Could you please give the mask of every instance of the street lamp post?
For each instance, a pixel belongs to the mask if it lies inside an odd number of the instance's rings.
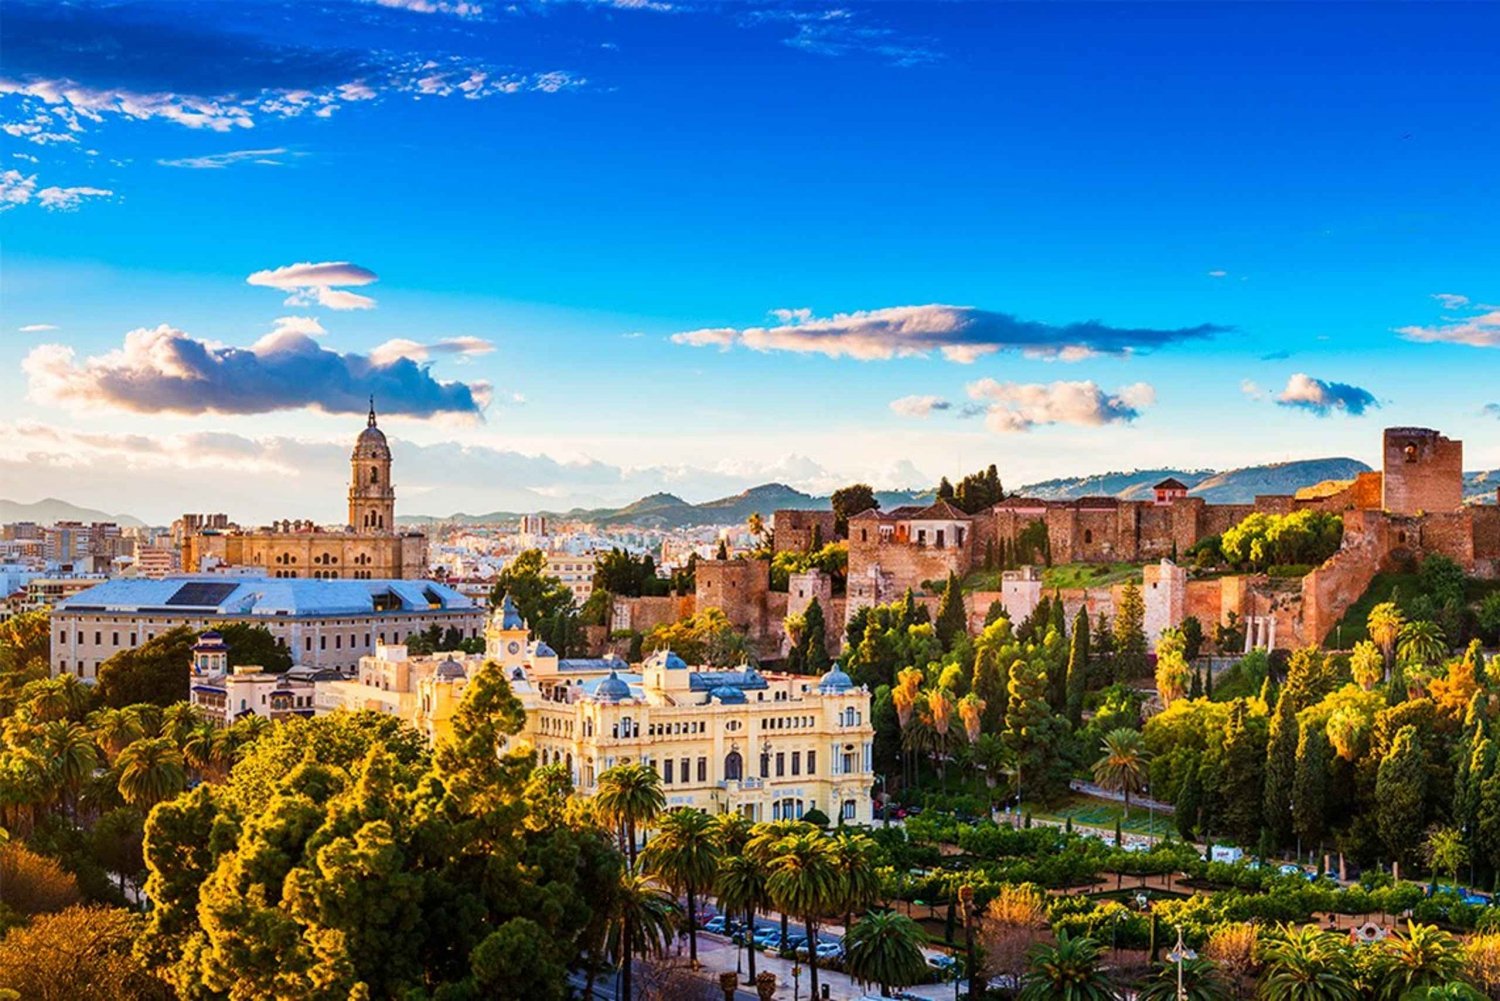
[[[1182,927],[1177,925],[1177,942],[1175,948],[1167,955],[1168,960],[1176,965],[1177,977],[1177,1001],[1187,1001],[1187,995],[1184,983],[1184,963],[1197,958],[1196,952],[1185,945]]]

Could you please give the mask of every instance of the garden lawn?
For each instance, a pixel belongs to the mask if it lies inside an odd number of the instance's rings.
[[[1043,573],[1043,583],[1045,588],[1077,589],[1108,586],[1142,579],[1142,565],[1127,563],[1096,564],[1082,563],[1073,563],[1046,568]]]
[[[1122,829],[1125,833],[1163,838],[1169,835],[1177,836],[1173,815],[1156,812],[1153,825],[1151,815],[1145,806],[1132,803],[1128,820],[1124,819],[1124,804],[1109,800],[1098,799],[1080,794],[1072,794],[1050,807],[1044,808],[1038,805],[1029,805],[1025,808],[1032,813],[1034,819],[1042,819],[1061,824],[1071,817],[1075,827],[1085,826],[1112,832],[1118,819]]]

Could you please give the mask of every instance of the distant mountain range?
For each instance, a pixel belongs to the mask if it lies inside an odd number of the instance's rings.
[[[0,523],[24,522],[28,521],[40,524],[51,524],[61,521],[74,520],[84,522],[114,522],[123,527],[142,527],[145,523],[133,516],[122,514],[109,514],[100,510],[81,507],[56,498],[47,498],[33,503],[23,503],[0,499]]]
[[[1251,503],[1256,495],[1288,494],[1329,481],[1348,480],[1371,467],[1358,460],[1342,457],[1267,464],[1223,471],[1164,468],[1114,472],[1043,481],[1014,488],[1009,492],[1039,499],[1064,500],[1090,496],[1112,496],[1130,500],[1150,499],[1152,485],[1171,476],[1190,486],[1190,494],[1214,503]],[[768,483],[726,497],[695,504],[669,493],[654,493],[622,507],[519,512],[495,511],[478,514],[456,513],[446,516],[412,515],[397,517],[402,526],[445,524],[490,524],[518,521],[523,513],[542,513],[555,520],[590,522],[601,527],[635,526],[662,529],[743,523],[754,511],[768,517],[777,509],[828,509],[829,497],[810,494],[781,483]],[[45,524],[63,520],[110,521],[136,528],[144,523],[127,514],[111,514],[50,498],[27,504],[0,499],[0,523],[29,520]],[[1465,472],[1465,497],[1493,503],[1500,480],[1499,470]],[[934,490],[876,491],[882,509],[931,502]]]
[[[1350,457],[1267,464],[1224,471],[1162,468],[1048,480],[1015,488],[1013,494],[1061,501],[1087,496],[1114,496],[1123,499],[1149,499],[1153,484],[1171,476],[1190,486],[1190,494],[1214,503],[1250,503],[1259,494],[1287,494],[1328,481],[1347,480],[1371,467]],[[753,511],[768,516],[777,509],[827,509],[829,497],[812,495],[781,483],[760,485],[729,497],[693,504],[671,493],[654,493],[623,507],[536,512],[554,519],[584,521],[603,527],[636,526],[660,529],[743,523]],[[404,525],[497,523],[518,520],[523,512],[496,511],[483,514],[458,513],[446,517],[406,516],[397,519]],[[1491,498],[1500,480],[1500,470],[1466,473],[1466,496]],[[882,509],[932,501],[934,490],[877,491]]]

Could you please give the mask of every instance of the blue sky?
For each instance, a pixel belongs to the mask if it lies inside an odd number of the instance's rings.
[[[371,390],[397,443],[403,510],[426,513],[620,501],[661,488],[698,500],[772,478],[821,491],[858,476],[882,486],[917,486],[994,461],[1007,483],[1137,466],[1221,467],[1322,454],[1375,459],[1381,425],[1422,424],[1465,438],[1470,468],[1498,466],[1500,323],[1494,123],[1500,110],[1499,11],[1490,5],[1222,5],[542,3],[12,3],[0,71],[0,307],[0,495],[26,501],[49,495],[162,520],[184,509],[226,509],[243,518],[339,517],[344,454]]]

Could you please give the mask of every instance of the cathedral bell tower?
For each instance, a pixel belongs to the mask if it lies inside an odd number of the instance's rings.
[[[393,534],[395,530],[395,495],[391,477],[391,453],[384,433],[379,429],[372,396],[366,427],[358,437],[351,459],[351,477],[348,524],[354,531],[364,534]]]

